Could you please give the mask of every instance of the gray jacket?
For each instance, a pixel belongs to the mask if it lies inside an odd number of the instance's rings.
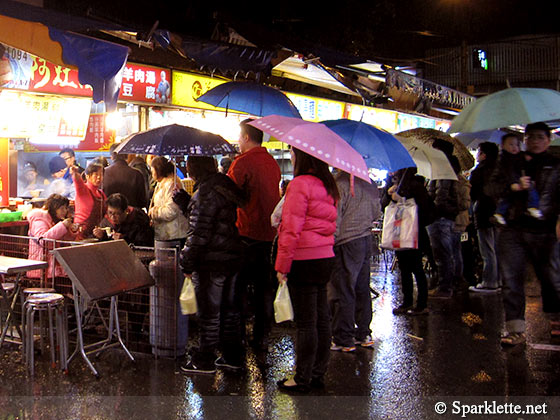
[[[337,218],[337,229],[335,235],[335,246],[340,245],[371,234],[371,230],[373,223],[379,219],[381,215],[381,204],[378,189],[375,184],[369,184],[363,180],[355,177],[354,184],[354,195],[352,196],[350,185],[350,175],[344,172],[339,172],[335,177],[340,196],[337,208],[338,213]]]

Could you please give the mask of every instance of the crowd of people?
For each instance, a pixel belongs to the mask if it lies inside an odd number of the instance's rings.
[[[274,320],[273,301],[278,284],[287,283],[293,307],[296,330],[296,376],[277,382],[282,391],[307,392],[313,387],[323,387],[330,351],[350,352],[373,347],[370,278],[373,224],[380,220],[382,209],[392,202],[415,199],[418,223],[418,248],[396,250],[403,297],[393,314],[415,316],[429,314],[428,299],[449,299],[465,285],[460,238],[473,221],[483,266],[480,279],[468,289],[474,293],[502,293],[507,325],[501,344],[516,345],[525,341],[525,297],[523,288],[527,264],[531,262],[542,287],[543,310],[552,314],[560,312],[560,285],[557,234],[560,238],[560,162],[546,151],[550,143],[550,129],[542,123],[528,125],[525,134],[526,152],[520,152],[520,140],[514,134],[504,137],[501,155],[494,143],[481,143],[477,156],[478,164],[467,179],[454,155],[452,143],[435,140],[432,146],[443,151],[457,175],[457,180],[426,180],[415,173],[417,168],[405,168],[390,174],[383,189],[339,171],[332,173],[327,164],[296,148],[290,148],[294,180],[281,183],[280,166],[262,145],[263,133],[244,121],[240,124],[239,156],[222,159],[219,166],[213,157],[188,156],[186,169],[194,184],[192,197],[183,188],[173,164],[163,156],[154,157],[149,164],[140,157],[130,161],[112,151],[112,165],[94,161],[83,172],[75,163],[73,153],[66,152],[52,161],[51,171],[72,180],[75,209],[73,221],[68,212],[68,198],[64,194],[52,193],[43,207],[29,213],[30,236],[58,239],[123,239],[135,245],[152,246],[155,240],[179,242],[181,268],[195,285],[198,310],[199,345],[180,367],[185,374],[213,374],[217,367],[237,371],[243,370],[247,342],[259,354],[266,353]],[[425,270],[425,259],[435,268],[436,283],[430,286]],[[555,317],[551,316],[552,325],[559,326]],[[418,291],[415,299],[413,277]]]

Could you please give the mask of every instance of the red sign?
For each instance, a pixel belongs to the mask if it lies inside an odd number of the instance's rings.
[[[31,69],[31,79],[29,85],[29,91],[71,95],[92,97],[92,88],[88,85],[83,85],[79,83],[77,70],[62,67],[49,62],[41,58],[34,57]]]
[[[170,71],[164,69],[133,64],[128,63],[123,72],[121,88],[119,98],[120,100],[144,102],[167,104],[171,103],[171,96]]]

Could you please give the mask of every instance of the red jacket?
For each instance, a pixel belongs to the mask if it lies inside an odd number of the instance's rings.
[[[82,176],[74,174],[73,179],[76,192],[75,203],[75,209],[74,222],[81,225],[83,229],[82,234],[83,238],[92,237],[93,228],[99,224],[105,215],[106,209],[106,195],[102,190],[89,183],[83,181]]]
[[[272,241],[276,234],[275,229],[271,227],[270,217],[279,199],[279,185],[281,177],[280,169],[275,160],[264,147],[255,147],[235,158],[227,174],[244,193],[248,201],[246,205],[237,209],[237,225],[240,235],[256,240],[265,241]]]
[[[282,220],[279,228],[278,249],[275,267],[276,271],[289,274],[293,260],[309,260],[333,257],[334,234],[336,230],[337,210],[335,201],[327,192],[321,180],[313,175],[302,175],[294,178],[288,186],[282,212]]]

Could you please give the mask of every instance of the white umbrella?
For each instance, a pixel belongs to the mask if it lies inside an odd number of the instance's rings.
[[[403,144],[410,154],[417,167],[417,174],[431,180],[444,179],[457,180],[457,177],[449,161],[443,152],[417,139],[404,137],[397,135],[394,136]]]

